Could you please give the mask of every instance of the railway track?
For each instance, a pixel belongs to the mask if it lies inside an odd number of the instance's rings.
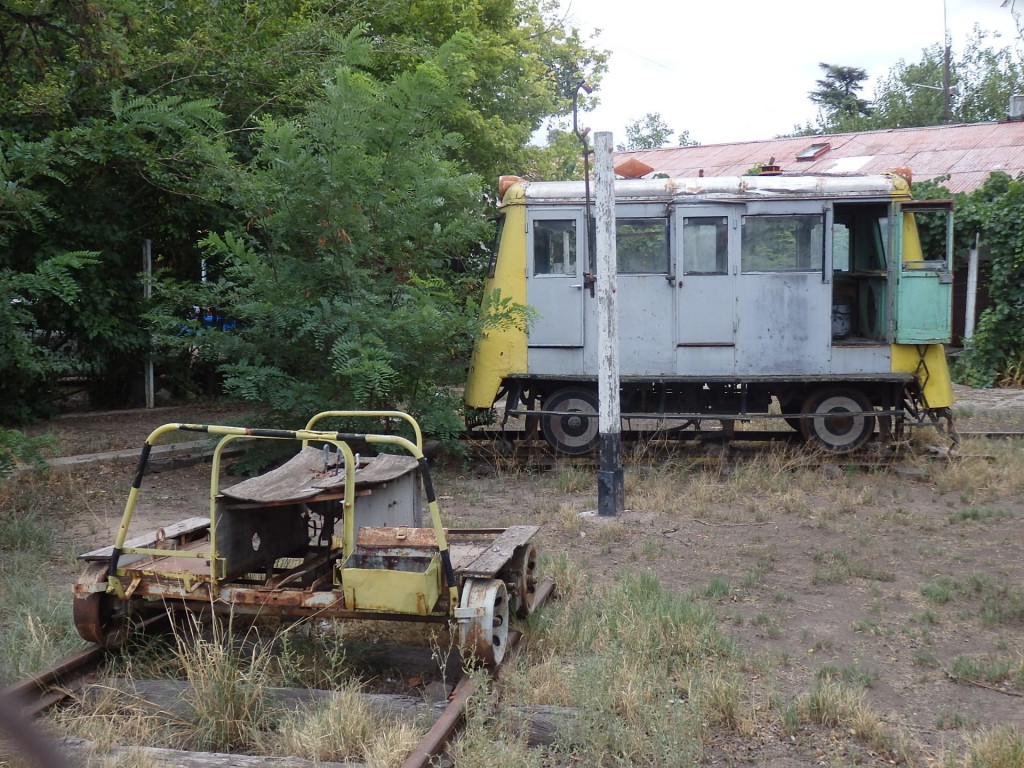
[[[113,651],[97,645],[92,645],[0,691],[0,761],[12,753],[40,768],[64,768],[73,764],[54,742],[45,737],[30,722],[81,690]],[[479,678],[464,673],[455,686],[443,711],[401,764],[401,768],[424,768],[443,753],[460,728],[467,704],[479,686]],[[535,604],[539,608],[552,597],[554,590],[553,581],[543,581],[537,588]],[[168,622],[165,613],[145,621],[141,628],[148,632],[161,631]],[[508,649],[515,649],[521,635],[517,630],[509,630]],[[499,674],[500,665],[491,670],[491,674]]]
[[[635,465],[654,464],[670,459],[680,459],[694,463],[720,463],[724,461],[738,461],[758,455],[767,444],[781,444],[794,447],[802,465],[827,465],[875,467],[891,467],[903,464],[907,454],[887,447],[866,448],[850,453],[835,454],[806,447],[796,432],[764,430],[743,430],[730,435],[717,430],[699,433],[690,432],[669,438],[652,434],[638,433],[623,436],[623,455],[628,462]],[[479,435],[468,441],[472,459],[499,465],[503,462],[546,470],[558,466],[597,467],[599,459],[596,455],[573,456],[557,453],[543,440],[526,438],[520,433],[502,435],[495,433],[485,436]],[[987,439],[994,440],[1024,439],[1024,431],[971,431],[958,433],[958,441]],[[952,448],[924,455],[949,457],[957,455],[957,449]],[[942,444],[946,437],[940,434],[936,443]]]

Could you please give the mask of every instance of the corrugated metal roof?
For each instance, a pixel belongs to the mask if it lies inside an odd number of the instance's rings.
[[[950,174],[944,185],[954,192],[969,191],[981,185],[994,170],[1016,176],[1024,172],[1024,121],[1007,122],[948,125],[867,132],[794,137],[729,144],[718,144],[616,153],[615,166],[633,157],[669,177],[722,176],[743,175],[757,164],[768,164],[771,159],[785,174],[876,174],[900,167],[911,168],[915,182]],[[831,147],[812,160],[797,160],[796,156],[813,145],[828,143]]]

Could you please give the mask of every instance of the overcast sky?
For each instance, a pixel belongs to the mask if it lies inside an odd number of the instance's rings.
[[[596,131],[612,131],[617,144],[625,141],[625,125],[655,111],[674,131],[688,130],[692,139],[705,144],[772,138],[816,118],[816,108],[807,96],[822,75],[819,62],[867,69],[869,77],[861,96],[871,100],[875,82],[900,60],[919,62],[923,49],[942,42],[945,17],[955,57],[961,52],[975,24],[1002,35],[995,43],[1000,47],[1019,44],[1015,22],[1009,10],[1000,7],[1002,0],[824,0],[560,0],[568,22],[585,34],[600,29],[596,44],[611,51],[609,69],[600,86],[601,106],[581,116],[580,123]],[[1018,9],[1024,10],[1024,0],[1017,0]]]

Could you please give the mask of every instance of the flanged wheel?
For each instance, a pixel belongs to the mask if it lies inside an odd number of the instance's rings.
[[[82,638],[111,650],[121,645],[127,637],[130,625],[126,603],[115,596],[104,592],[92,592],[83,596],[76,595],[73,601],[73,617],[76,628]],[[100,585],[106,581],[107,567],[106,563],[99,563],[90,567],[79,580],[80,584]]]
[[[508,577],[504,580],[511,586],[509,597],[511,608],[518,618],[525,618],[533,612],[535,605],[537,578],[537,556],[536,547],[531,544],[525,544],[516,548],[510,560],[502,572]]]
[[[808,442],[832,453],[845,453],[859,449],[870,439],[875,427],[875,416],[864,413],[872,410],[871,404],[860,390],[843,388],[825,388],[812,393],[803,404],[802,412],[805,417],[801,423],[801,431]]]
[[[556,415],[546,414],[541,417],[541,430],[546,441],[557,451],[572,455],[582,455],[590,452],[596,447],[599,435],[598,406],[597,396],[592,390],[576,387],[567,387],[553,393],[543,402],[543,410],[558,412]]]
[[[487,666],[496,666],[502,662],[507,644],[509,624],[509,602],[505,583],[499,579],[478,579],[470,578],[465,580],[460,605],[456,612],[459,629],[459,641],[463,659],[476,660]]]

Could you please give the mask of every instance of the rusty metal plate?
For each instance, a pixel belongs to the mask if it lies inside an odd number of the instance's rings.
[[[417,528],[405,526],[396,527],[360,527],[357,537],[357,545],[361,548],[418,548],[437,549],[437,541],[435,532],[433,528]]]

